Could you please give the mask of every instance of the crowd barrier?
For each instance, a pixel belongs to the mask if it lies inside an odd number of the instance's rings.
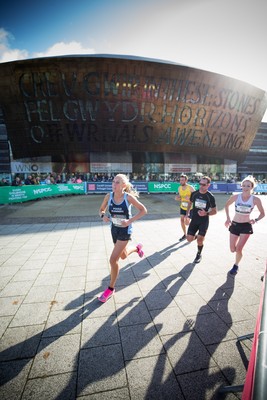
[[[161,182],[153,182],[135,181],[131,183],[136,187],[138,192],[143,193],[177,193],[180,183],[176,182],[167,181]],[[212,193],[221,193],[230,194],[234,192],[241,192],[241,187],[240,183],[224,183],[212,182],[209,189]],[[91,193],[108,192],[112,190],[112,182],[87,182],[87,194]],[[263,193],[267,193],[267,184],[258,184],[255,189],[255,192]],[[189,182],[196,190],[199,188],[199,184]]]
[[[17,187],[15,186],[4,186],[0,187],[0,204],[8,204],[27,201],[42,198],[66,195],[85,194],[106,193],[112,191],[112,182],[82,182],[84,183],[43,185],[25,185]],[[138,192],[143,193],[177,193],[180,183],[168,181],[161,182],[139,181],[132,181],[132,183]],[[241,191],[240,183],[222,183],[212,182],[209,189],[212,193],[224,193],[228,194]],[[255,192],[263,193],[267,193],[267,184],[260,184],[255,188]],[[196,190],[200,187],[198,183],[190,183]]]
[[[264,282],[263,286],[262,291],[261,301],[258,314],[257,322],[254,334],[254,343],[255,341],[254,356],[252,353],[249,364],[252,363],[251,369],[253,373],[249,374],[250,369],[248,367],[248,372],[246,377],[243,394],[242,396],[242,400],[267,400],[267,301],[266,278],[266,269],[265,271]]]
[[[16,187],[10,186],[6,186],[0,187],[0,204],[9,204],[34,200],[41,198],[51,197],[74,194],[86,194],[86,182],[79,184],[68,184],[46,185],[27,185]]]
[[[253,338],[249,362],[244,384],[232,386],[225,386],[220,389],[220,393],[238,392],[242,392],[241,400],[267,400],[267,288],[266,283],[267,263],[266,266],[262,288],[260,301],[254,332],[237,338],[237,342]]]
[[[180,183],[178,182],[166,181],[162,182],[144,181],[133,181],[131,182],[138,192],[143,193],[177,193]],[[97,193],[102,192],[106,193],[112,191],[112,182],[87,182],[87,193]],[[199,185],[198,183],[191,183],[191,185],[198,189]]]

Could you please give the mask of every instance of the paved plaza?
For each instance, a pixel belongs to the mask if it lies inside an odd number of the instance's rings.
[[[239,274],[234,278],[227,273],[233,264],[234,256],[229,249],[229,233],[224,226],[225,218],[224,205],[229,195],[215,195],[219,211],[217,215],[210,217],[210,226],[205,240],[201,264],[193,264],[197,249],[196,243],[179,242],[182,233],[178,216],[178,205],[172,194],[141,194],[140,199],[148,208],[148,215],[134,223],[133,245],[143,242],[145,255],[141,260],[135,252],[122,262],[115,295],[104,305],[96,299],[109,283],[109,257],[113,247],[109,226],[98,217],[98,209],[105,194],[63,197],[18,204],[0,206],[0,389],[0,400],[100,400],[113,399],[130,400],[155,399],[178,400],[241,399],[241,393],[218,394],[219,388],[228,385],[243,385],[252,344],[251,340],[237,341],[237,337],[254,332],[262,286],[261,278],[266,264],[267,217],[255,225],[253,234],[246,244]],[[267,196],[262,195],[261,199],[267,212]]]

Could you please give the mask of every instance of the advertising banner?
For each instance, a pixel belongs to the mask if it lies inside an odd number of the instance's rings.
[[[227,183],[227,193],[241,192],[242,191],[240,183]],[[222,193],[222,190],[221,191]]]
[[[212,182],[209,188],[209,192],[210,191],[213,193],[228,193],[228,184],[226,183],[220,183]]]
[[[112,191],[112,182],[110,181],[108,182],[87,182],[87,193],[97,193],[102,192],[107,193]],[[146,182],[131,182],[132,184],[138,192],[148,193],[148,183]]]
[[[112,190],[112,182],[110,181],[108,182],[87,182],[87,192],[90,193],[105,192],[103,193],[111,192]]]
[[[258,193],[266,193],[267,191],[267,184],[257,184],[257,186],[255,188],[255,192]]]
[[[178,182],[172,182],[166,181],[168,182],[148,182],[148,192],[153,193],[157,192],[160,193],[176,193],[178,189]]]
[[[19,159],[11,161],[11,172],[14,173],[34,174],[39,173],[48,173],[53,170],[52,169],[51,158],[50,156],[43,157],[29,158]]]
[[[168,181],[164,181],[166,182],[148,182],[148,192],[151,193],[177,193],[180,183],[176,182]],[[188,182],[189,184],[195,188],[195,190],[198,190],[199,189],[199,185],[198,183],[194,183]]]
[[[90,155],[90,169],[91,173],[103,173],[107,174],[118,173],[132,173],[132,155],[128,152],[117,152],[113,153],[109,152],[91,152]]]
[[[80,184],[70,184],[48,185],[39,185],[41,186],[34,185],[15,187],[9,186],[0,188],[0,204],[4,204],[22,202],[33,200],[40,198],[57,196],[71,194],[85,194],[85,187],[84,182]]]
[[[8,186],[0,187],[0,204],[23,202],[40,198],[64,195],[103,193],[107,193],[112,191],[112,181],[107,182],[85,182],[78,184],[38,185],[26,185],[18,187]],[[138,181],[132,183],[136,190],[141,193],[177,193],[180,183],[171,181],[153,182]],[[208,190],[213,193],[229,193],[240,192],[242,191],[240,183],[220,183],[212,182]],[[267,184],[258,184],[255,189],[254,193],[267,193]],[[189,182],[189,184],[197,190],[199,189],[199,183],[193,183]]]
[[[139,182],[132,182],[132,184],[136,189],[138,192],[143,193],[147,193],[148,191],[148,182],[141,181]]]
[[[165,153],[165,173],[196,173],[197,171],[197,159],[196,155],[192,154],[180,153]]]

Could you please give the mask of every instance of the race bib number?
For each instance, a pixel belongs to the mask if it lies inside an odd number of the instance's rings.
[[[249,205],[237,205],[236,208],[236,212],[246,214],[250,214],[251,210],[251,206]]]
[[[188,204],[187,202],[182,202],[181,205],[182,207],[187,208]]]
[[[122,220],[126,219],[125,218],[125,216],[121,216],[115,215],[117,216],[113,216],[111,219],[113,224],[118,227],[121,227],[122,223]]]
[[[203,209],[203,210],[206,209],[207,204],[206,200],[200,199],[197,198],[195,202],[195,206],[196,208]]]

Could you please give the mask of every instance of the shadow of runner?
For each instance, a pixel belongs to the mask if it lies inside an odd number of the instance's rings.
[[[88,303],[83,303],[86,294],[79,297],[65,307],[66,311],[78,306],[80,307],[63,320],[21,342],[1,351],[0,354],[1,367],[0,378],[0,384],[3,385],[15,378],[25,367],[29,363],[35,362],[35,357],[41,353],[43,357],[50,356],[49,354],[43,351],[54,342],[58,341],[76,327],[92,313],[99,308],[102,304],[96,300],[92,302],[92,297],[97,296],[103,289],[102,284],[100,287],[90,292],[90,297]],[[123,314],[129,306],[131,310],[123,316],[121,324],[127,324],[143,315],[144,305],[144,301],[140,302],[132,309],[134,299],[132,301],[117,310],[118,315]],[[151,318],[147,311],[146,319],[141,321],[146,326],[151,323],[152,324],[143,331],[145,340],[144,346],[152,340],[157,335],[157,331],[155,327],[151,322]],[[108,332],[114,323],[114,312],[105,324],[101,327],[96,335],[101,337],[101,332]],[[138,281],[147,277],[147,273],[152,266],[147,262],[145,268],[142,274],[138,276]],[[120,341],[117,337],[115,341],[115,346],[120,357],[122,357]],[[167,278],[166,285],[173,279],[178,279],[176,274]],[[177,292],[184,281],[180,279],[176,284]],[[72,364],[74,369],[77,369],[78,357]],[[124,360],[119,368],[125,375],[124,368]],[[193,266],[190,264],[185,269],[192,271]],[[142,348],[141,344],[136,351],[137,352]],[[159,288],[165,287],[160,282]],[[52,371],[46,375],[54,375]],[[83,348],[91,347],[87,344]],[[138,268],[138,262],[134,269]],[[166,248],[161,251],[166,252]],[[111,374],[108,369],[107,374]],[[90,351],[93,355],[94,350]],[[123,271],[127,266],[121,269]],[[92,343],[94,342],[94,338],[92,338]],[[161,327],[157,327],[159,331]]]
[[[186,241],[184,242],[179,242],[179,241],[167,247],[157,251],[147,257],[147,259],[149,263],[153,268],[160,264],[161,262],[166,260],[166,258],[170,256],[172,253],[177,251],[182,248],[187,246],[191,244],[190,243]],[[179,246],[179,247],[176,246],[180,245]]]
[[[109,275],[102,280],[101,286],[89,292],[78,297],[64,307],[66,311],[76,309],[68,317],[37,333],[37,327],[31,325],[30,330],[35,333],[35,334],[28,338],[6,348],[2,349],[0,352],[0,379],[1,393],[8,392],[9,388],[5,389],[3,386],[14,379],[16,377],[24,370],[27,364],[31,364],[39,353],[44,353],[44,350],[54,342],[59,340],[82,323],[82,320],[87,318],[92,313],[102,306],[102,303],[93,300],[92,298],[96,298],[103,290],[107,283],[107,279],[109,279]],[[145,266],[145,269],[138,278],[139,280],[147,278],[147,272],[151,269],[151,265],[147,262]],[[143,266],[143,260],[142,260],[134,264],[136,269],[142,263]],[[127,266],[121,268],[121,272],[127,271],[129,268],[128,264]],[[18,341],[14,337],[11,341]],[[53,305],[53,300],[51,303],[51,308]],[[131,283],[126,286],[130,287]],[[47,352],[44,356],[48,356]]]
[[[90,333],[90,326],[95,322],[100,322],[87,319],[84,323],[83,330],[88,332],[89,339],[85,341],[77,357],[77,363],[79,359],[77,391],[77,396],[81,396],[114,389],[127,386],[127,382],[125,368],[125,363],[135,358],[143,357],[165,353],[158,335],[162,327],[161,323],[154,325],[147,309],[145,303],[151,292],[157,293],[158,290],[165,290],[168,296],[164,299],[164,307],[166,308],[173,301],[173,297],[169,295],[167,286],[173,283],[172,288],[172,295],[175,296],[179,291],[185,281],[179,273],[172,275],[158,283],[142,300],[136,298],[117,309],[117,316],[119,323],[114,315],[112,315],[102,322],[93,334]],[[72,390],[73,377],[66,387],[57,398],[57,400],[67,398],[67,394]],[[182,269],[189,276],[195,265],[189,264]],[[164,309],[153,310],[154,316],[161,313]],[[176,381],[177,391],[179,389]]]
[[[232,319],[228,309],[228,302],[234,290],[234,279],[228,275],[225,283],[217,289],[213,296],[206,305],[200,308],[195,320],[187,321],[182,332],[170,337],[166,336],[162,338],[164,343],[164,348],[171,363],[178,381],[180,385],[185,399],[200,400],[215,399],[219,398],[218,391],[219,387],[226,382],[233,381],[235,376],[235,369],[230,367],[220,370],[212,358],[213,353],[226,336],[232,324]],[[162,366],[162,360],[158,360],[161,370],[161,377],[156,364],[154,373],[146,394],[145,400],[153,399],[154,387],[155,384],[159,385],[159,380],[162,387],[161,391],[166,394],[168,390],[162,377],[163,377],[164,366]],[[208,305],[212,305],[211,309],[216,308],[216,312],[204,313]],[[209,367],[214,367],[214,373],[209,374]],[[218,315],[223,314],[223,320]],[[223,292],[223,298],[220,296],[222,290]],[[190,331],[187,330],[190,325]],[[227,324],[223,321],[227,320]],[[225,290],[227,288],[227,295]]]
[[[46,344],[47,346],[66,334],[80,324],[84,315],[88,316],[88,315],[101,305],[96,303],[91,305],[91,307],[87,309],[86,314],[83,313],[83,307],[74,312],[64,320],[44,330],[39,333],[0,352],[1,369],[0,380],[0,384],[2,385],[11,380],[21,372],[19,371],[37,355],[40,352],[44,350]],[[15,366],[14,369],[10,368],[8,374],[4,362],[10,361],[14,361],[16,360],[21,360],[19,364],[20,368]]]

